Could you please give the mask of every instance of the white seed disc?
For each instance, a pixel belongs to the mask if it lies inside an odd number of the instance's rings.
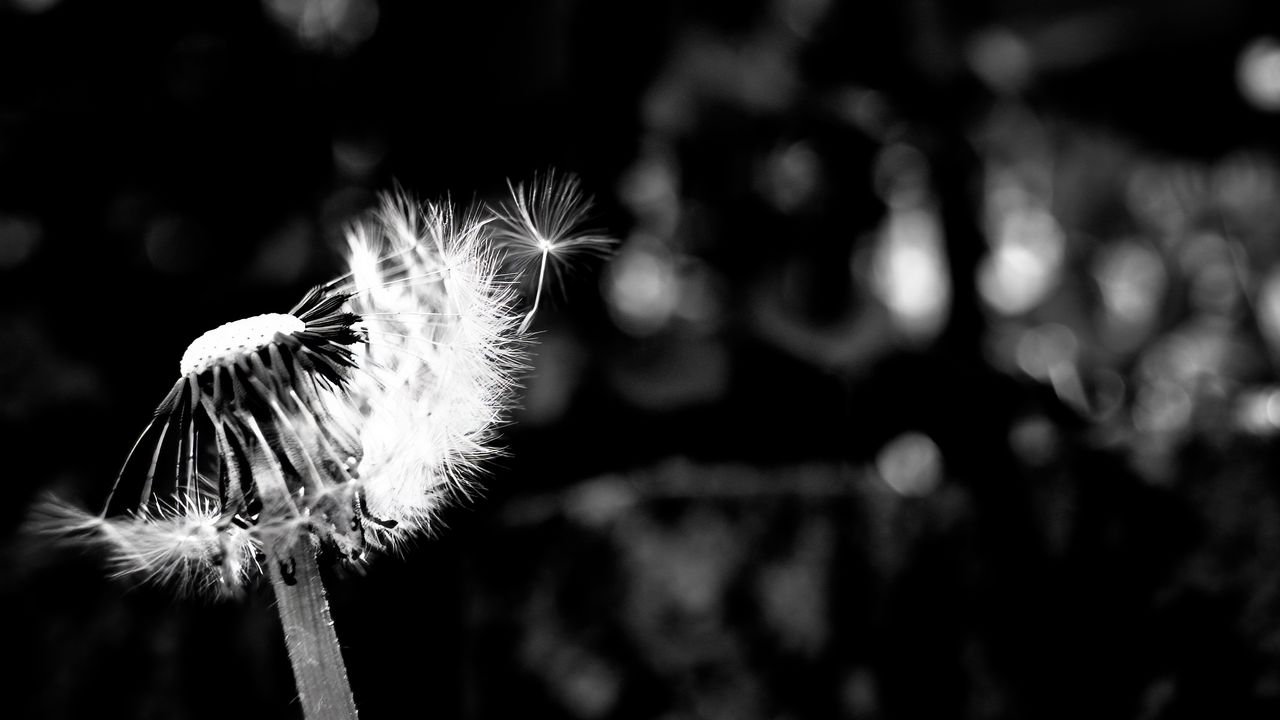
[[[229,322],[205,333],[191,343],[182,356],[180,366],[183,375],[197,374],[206,370],[218,362],[253,352],[270,344],[278,333],[290,334],[303,331],[306,323],[291,314],[270,313]]]

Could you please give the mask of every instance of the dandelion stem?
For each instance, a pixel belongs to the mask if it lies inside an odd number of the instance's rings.
[[[268,549],[268,569],[300,700],[306,720],[355,720],[357,712],[326,598],[314,550],[306,539],[300,539],[288,547],[282,547],[282,543]]]
[[[265,535],[266,569],[271,581],[300,700],[306,720],[355,720],[357,714],[338,640],[329,611],[316,559],[316,549],[309,533]],[[257,451],[251,461],[255,469],[254,479],[263,507],[263,512],[278,518],[298,518],[298,513],[284,479],[283,466],[274,454],[257,420],[249,413],[241,411],[238,416],[258,442]]]

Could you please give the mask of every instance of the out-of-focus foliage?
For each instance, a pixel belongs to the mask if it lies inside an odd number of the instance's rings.
[[[684,716],[730,718],[877,716],[889,709],[907,713],[948,709],[969,683],[992,686],[981,657],[983,640],[952,625],[972,607],[975,564],[972,509],[959,489],[934,487],[942,473],[928,439],[917,435],[886,451],[879,474],[824,464],[762,468],[669,461],[644,472],[603,477],[550,496],[529,497],[508,507],[511,545],[476,558],[480,602],[471,615],[478,639],[477,685],[516,688],[542,713],[588,718]],[[502,714],[506,699],[482,693],[477,699],[482,715]],[[916,692],[919,683],[933,687],[931,695]]]
[[[820,47],[840,8],[779,2],[748,30],[690,30],[645,96],[642,148],[619,190],[637,223],[605,279],[604,296],[615,326],[633,338],[617,356],[599,358],[609,388],[633,413],[725,423],[706,435],[739,437],[713,449],[672,441],[674,453],[772,461],[785,457],[840,458],[830,466],[700,465],[668,461],[522,504],[509,533],[521,547],[546,549],[505,564],[486,555],[476,566],[527,579],[519,602],[504,602],[491,573],[478,572],[494,601],[479,618],[486,668],[517,649],[502,678],[539,705],[573,717],[1179,717],[1211,712],[1263,713],[1280,703],[1279,509],[1272,446],[1280,429],[1280,276],[1275,268],[1280,226],[1280,164],[1266,142],[1218,143],[1223,150],[1182,154],[1150,145],[1127,129],[1030,102],[1018,93],[1037,82],[1029,56],[1054,49],[1053,33],[1099,42],[1129,25],[1124,11],[975,34],[963,57],[994,94],[964,119],[921,112],[908,91],[821,79],[799,59]],[[1241,48],[1239,92],[1266,109],[1268,40]],[[841,378],[834,405],[798,379]],[[770,391],[773,381],[806,399],[793,406]],[[965,247],[967,221],[982,244]],[[1094,61],[1058,59],[1068,70]]]

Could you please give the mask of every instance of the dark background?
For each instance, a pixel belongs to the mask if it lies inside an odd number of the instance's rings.
[[[192,601],[106,577],[101,558],[34,541],[20,530],[31,504],[48,491],[91,506],[101,501],[126,451],[175,377],[182,349],[204,330],[233,319],[289,308],[306,288],[339,272],[341,228],[397,184],[422,199],[485,200],[549,167],[577,174],[597,203],[592,224],[622,241],[611,263],[578,266],[537,322],[542,343],[483,497],[445,514],[446,528],[402,559],[380,559],[361,577],[328,576],[333,612],[362,717],[771,718],[1272,718],[1280,707],[1280,504],[1274,436],[1280,431],[1280,164],[1280,13],[1271,2],[834,2],[403,2],[352,0],[175,3],[0,0],[0,448],[9,500],[1,506],[4,717],[268,718],[298,716],[288,661],[265,587],[236,602]]]

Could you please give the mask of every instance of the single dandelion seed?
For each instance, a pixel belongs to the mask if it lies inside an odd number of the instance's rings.
[[[275,593],[304,711],[309,719],[355,717],[356,710],[320,580],[318,557],[361,568],[373,552],[402,552],[411,538],[428,532],[443,505],[471,490],[481,462],[494,453],[494,430],[508,406],[522,358],[521,338],[537,308],[547,264],[579,249],[600,253],[608,241],[573,234],[586,209],[575,180],[549,178],[526,189],[519,184],[503,209],[457,215],[449,204],[416,205],[403,196],[387,197],[371,220],[354,225],[348,233],[348,273],[308,292],[288,313],[270,313],[227,323],[198,337],[180,358],[178,378],[126,458],[101,513],[89,513],[57,500],[45,505],[45,529],[106,548],[114,572],[176,587],[180,592],[232,595],[265,573]],[[501,271],[510,263],[527,272],[529,254],[540,255],[537,286],[530,311],[519,311],[516,283]]]
[[[583,256],[603,257],[608,255],[614,243],[612,239],[583,229],[590,204],[583,196],[577,177],[557,178],[553,171],[527,185],[521,183],[510,187],[512,197],[494,211],[499,224],[494,237],[503,244],[508,259],[516,265],[518,274],[523,275],[537,265],[533,304],[519,328],[519,333],[527,330],[538,308],[550,265],[551,279],[557,278],[566,268],[570,259]]]

